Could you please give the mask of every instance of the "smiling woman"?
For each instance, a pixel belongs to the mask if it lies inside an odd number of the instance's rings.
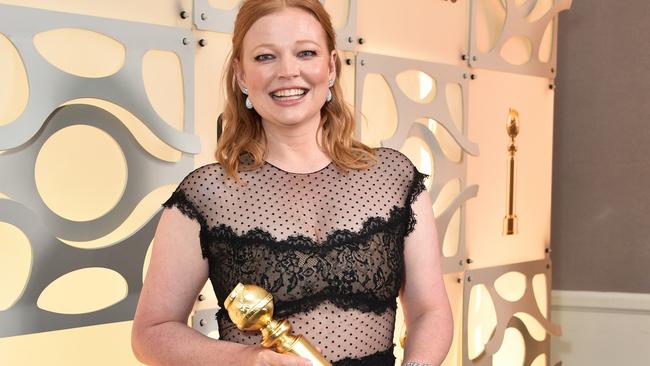
[[[440,365],[451,343],[451,314],[441,274],[440,257],[430,198],[424,184],[425,175],[420,173],[402,152],[387,148],[372,149],[353,139],[354,120],[343,100],[338,82],[340,64],[334,42],[335,36],[329,17],[318,0],[247,0],[242,3],[234,28],[232,54],[227,62],[225,128],[216,153],[218,162],[200,167],[189,174],[165,203],[134,322],[132,342],[136,356],[143,362],[155,364],[193,364],[262,366],[311,364],[308,359],[260,347],[261,335],[256,331],[239,330],[225,312],[228,294],[240,283],[262,287],[273,296],[276,318],[289,320],[295,333],[306,337],[333,366],[394,366],[393,341],[398,295],[403,306],[408,332],[405,350],[405,365]],[[219,341],[207,338],[187,327],[186,321],[197,294],[209,277],[221,308],[216,316],[219,327]]]

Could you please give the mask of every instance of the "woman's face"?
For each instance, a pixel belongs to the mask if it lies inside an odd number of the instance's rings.
[[[282,11],[265,16],[257,20],[245,35],[243,41],[241,59],[235,62],[235,69],[240,87],[248,89],[249,97],[255,109],[265,122],[287,127],[305,123],[320,123],[320,109],[324,105],[328,91],[328,81],[335,79],[335,69],[336,51],[328,52],[325,31],[314,16],[303,10],[295,8],[287,8]]]

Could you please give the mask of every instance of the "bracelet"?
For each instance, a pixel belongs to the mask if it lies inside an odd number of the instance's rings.
[[[431,366],[428,364],[419,363],[415,362],[410,362],[410,361],[402,364],[402,366]]]

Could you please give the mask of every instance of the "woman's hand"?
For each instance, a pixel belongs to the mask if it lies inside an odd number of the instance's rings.
[[[312,366],[312,362],[307,359],[293,355],[283,354],[258,346],[250,346],[249,351],[250,356],[245,364],[252,366]]]

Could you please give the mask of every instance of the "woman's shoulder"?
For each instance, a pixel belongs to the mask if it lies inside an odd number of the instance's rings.
[[[183,187],[200,185],[206,182],[214,182],[225,178],[226,174],[222,166],[219,162],[213,162],[198,167],[189,172],[183,179],[179,185]]]
[[[413,170],[414,165],[408,157],[403,153],[398,150],[388,147],[378,147],[373,149],[377,157],[377,161],[378,165],[381,169],[388,170],[403,171],[407,172]]]

